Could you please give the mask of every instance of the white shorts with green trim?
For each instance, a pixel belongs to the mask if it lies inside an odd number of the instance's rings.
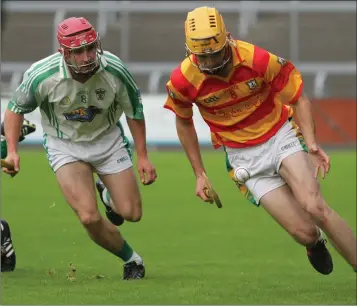
[[[132,167],[132,155],[127,138],[122,133],[120,128],[113,128],[96,139],[89,142],[74,142],[44,134],[43,145],[46,151],[48,160],[53,171],[55,172],[61,167],[72,162],[81,161],[91,164],[95,172],[102,175],[118,173]]]
[[[243,194],[250,202],[258,206],[261,198],[269,192],[277,188],[286,184],[285,180],[280,176],[279,172],[282,161],[287,157],[299,151],[306,151],[306,148],[303,137],[299,129],[292,119],[284,124],[276,134],[266,142],[256,146],[244,148],[225,148],[226,154],[226,165],[230,176]],[[240,183],[237,178],[240,172],[245,178],[244,183]]]

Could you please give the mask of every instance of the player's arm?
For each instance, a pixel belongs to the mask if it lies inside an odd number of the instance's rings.
[[[198,139],[195,127],[192,119],[193,113],[193,105],[188,98],[182,95],[174,86],[170,80],[166,87],[168,92],[168,96],[164,107],[174,112],[176,116],[176,128],[179,140],[184,149],[187,156],[193,169],[194,173],[197,177],[201,175],[205,172],[199,146]]]
[[[302,76],[296,67],[289,61],[281,58],[260,48],[255,48],[255,62],[261,62],[260,67],[263,71],[266,64],[266,69],[264,75],[265,79],[275,92],[278,98],[280,98],[283,102],[292,106],[296,117],[305,139],[306,144],[308,148],[315,143],[315,128],[310,101],[302,94],[303,86]]]
[[[201,154],[196,130],[193,121],[193,105],[188,98],[179,93],[169,80],[166,87],[168,92],[168,96],[166,101],[164,107],[172,111],[176,114],[176,128],[178,137],[189,161],[196,177],[196,195],[200,197],[203,201],[212,203],[212,199],[209,198],[205,192],[207,181],[207,176],[206,176]]]
[[[121,86],[121,92],[120,94],[124,112],[125,113],[128,126],[133,137],[138,158],[137,163],[137,167],[141,181],[144,185],[148,185],[154,182],[157,176],[155,168],[151,163],[148,156],[146,141],[146,128],[142,102],[140,91],[134,79],[127,69],[124,66],[125,73],[124,80],[125,86]]]
[[[126,118],[128,126],[133,137],[138,157],[147,157],[146,136],[146,127],[141,96],[139,88],[138,88],[134,79],[126,69],[126,73],[125,84],[121,84],[120,95],[119,93],[120,98]]]
[[[8,153],[17,152],[17,147],[19,140],[21,137],[21,131],[24,120],[24,115],[33,111],[38,107],[39,95],[34,89],[35,85],[28,76],[27,71],[24,75],[23,81],[18,88],[17,88],[8,104],[8,106],[5,112],[4,121],[4,133],[6,136],[8,151]]]
[[[301,130],[307,147],[309,149],[316,146],[316,131],[311,102],[305,95],[301,95],[293,106],[295,115],[299,124]]]
[[[192,118],[190,119],[184,119],[176,115],[176,128],[179,139],[181,144],[184,149],[187,156],[189,160],[195,175],[197,177],[204,175],[205,171],[200,150],[197,134]]]
[[[28,72],[25,72],[23,80],[19,87],[17,88],[8,104],[4,117],[4,133],[6,137],[8,155],[7,158],[8,163],[14,165],[14,171],[3,170],[9,174],[14,175],[19,171],[19,157],[17,153],[17,148],[19,140],[21,136],[21,131],[24,120],[24,115],[33,111],[38,107],[40,99],[38,90],[35,91],[37,84],[29,76]]]
[[[13,153],[13,152],[17,153],[17,146],[21,131],[22,123],[24,119],[24,115],[23,114],[19,114],[14,112],[9,109],[6,109],[4,117],[4,129],[6,136],[6,138],[8,153]]]
[[[146,137],[146,132],[145,119],[132,119],[128,117],[126,117],[127,123],[133,137],[138,157],[145,157],[147,156]]]

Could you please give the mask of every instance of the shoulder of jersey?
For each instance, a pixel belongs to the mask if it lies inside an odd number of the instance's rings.
[[[103,70],[105,70],[118,79],[122,80],[122,76],[126,77],[127,79],[128,75],[127,68],[120,58],[112,53],[108,51],[103,51],[102,57],[103,57],[106,63],[106,68]]]
[[[244,60],[245,65],[252,66],[252,64],[254,56],[254,51],[256,47],[256,46],[250,43],[243,41],[239,40],[235,40],[240,57]]]
[[[256,71],[259,75],[263,76],[266,72],[267,66],[268,65],[271,54],[266,50],[258,46],[244,41],[238,41],[240,40],[236,41],[236,42],[240,56],[244,59],[243,65],[247,66]]]
[[[124,65],[122,61],[119,57],[112,53],[108,51],[103,51],[103,56],[108,65],[112,67],[116,65],[114,64]]]
[[[45,58],[32,64],[28,70],[24,74],[24,78],[23,82],[25,82],[25,87],[34,90],[41,84],[47,83],[47,80],[51,79],[55,75],[60,71],[60,66],[62,55],[58,52]],[[51,86],[52,83],[47,85]]]
[[[187,57],[186,59],[182,61],[180,65],[179,65],[173,70],[171,74],[170,79],[172,85],[180,94],[189,99],[196,99],[193,95],[194,92],[197,92],[203,82],[207,78],[204,74],[200,72],[200,70],[192,64],[191,59]]]
[[[52,69],[57,67],[59,69],[60,64],[62,56],[59,52],[57,52],[53,54],[36,62],[32,64],[28,70],[26,71],[27,73],[34,72],[38,72],[47,70]]]

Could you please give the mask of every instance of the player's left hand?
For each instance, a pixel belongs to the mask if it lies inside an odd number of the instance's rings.
[[[148,157],[138,157],[137,165],[137,169],[140,177],[141,183],[144,185],[149,185],[156,181],[157,176],[155,167],[153,166]]]
[[[317,178],[319,173],[320,173],[322,179],[324,179],[327,173],[329,172],[330,168],[330,160],[328,156],[323,149],[318,146],[317,144],[310,145],[308,151],[311,157],[315,167],[315,178]]]

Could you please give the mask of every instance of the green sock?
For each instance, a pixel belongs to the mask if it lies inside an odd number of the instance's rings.
[[[132,257],[134,252],[133,250],[128,243],[124,240],[124,243],[122,247],[119,251],[115,253],[115,255],[122,259],[125,263],[126,262]]]

